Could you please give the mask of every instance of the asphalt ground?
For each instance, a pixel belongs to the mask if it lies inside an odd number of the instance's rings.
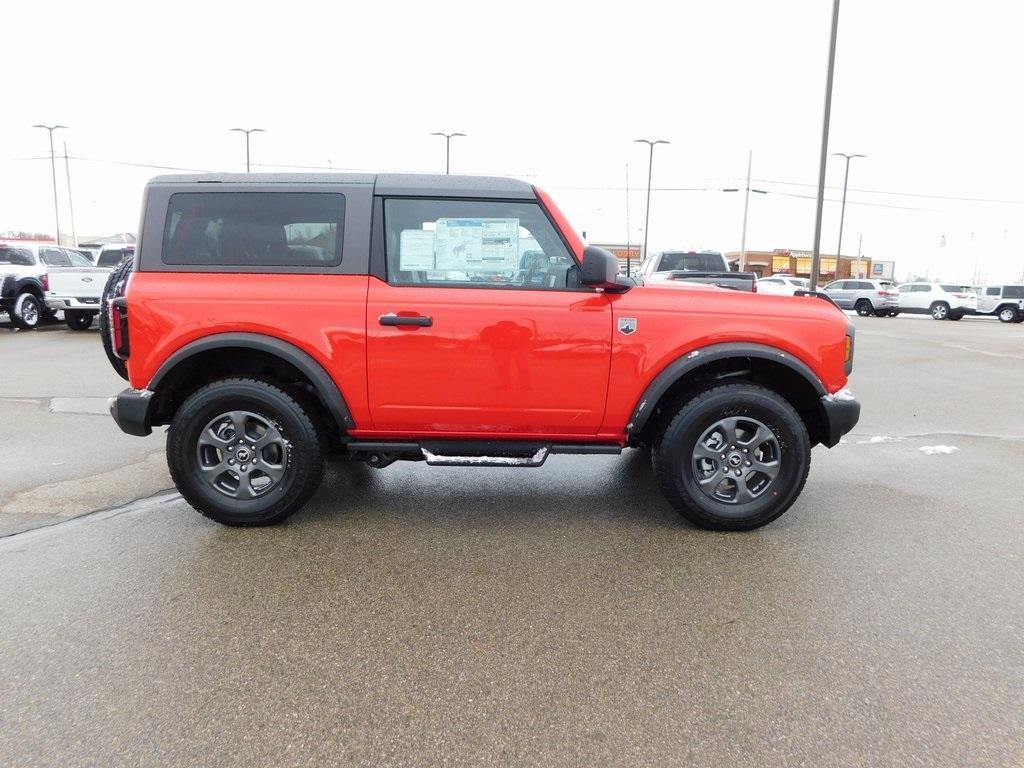
[[[467,469],[398,464],[382,470],[333,464],[314,502],[284,525],[270,529],[232,530],[205,520],[170,491],[158,435],[142,440],[121,435],[95,404],[124,385],[106,366],[95,331],[0,332],[0,526],[37,529],[0,539],[0,765],[408,765],[1021,766],[1024,760],[1024,326],[974,319],[944,323],[902,317],[858,319],[857,359],[851,385],[864,407],[861,423],[835,450],[815,449],[808,487],[793,508],[769,527],[743,534],[708,533],[689,526],[660,498],[643,455],[551,458],[541,470]]]

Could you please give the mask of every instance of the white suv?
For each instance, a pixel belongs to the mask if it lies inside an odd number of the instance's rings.
[[[977,288],[977,314],[994,315],[1003,323],[1018,323],[1024,321],[1024,285],[1002,285]]]
[[[793,296],[796,290],[809,290],[810,284],[808,279],[781,274],[777,274],[772,276],[758,279],[756,285],[756,289],[758,293]]]
[[[934,320],[959,320],[967,314],[975,314],[977,307],[977,296],[964,286],[948,284],[917,282],[899,285],[898,313],[930,314]]]

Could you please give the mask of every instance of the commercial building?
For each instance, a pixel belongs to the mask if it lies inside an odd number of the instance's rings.
[[[763,277],[775,274],[787,274],[800,277],[810,277],[812,255],[810,251],[783,249],[776,249],[772,251],[747,251],[745,269]],[[836,279],[855,277],[882,279],[892,279],[895,268],[895,261],[877,261],[867,257],[862,257],[858,268],[858,259],[854,256],[840,256],[820,254],[819,282],[826,282]],[[731,267],[736,270],[739,264],[740,252],[732,252],[725,254]]]

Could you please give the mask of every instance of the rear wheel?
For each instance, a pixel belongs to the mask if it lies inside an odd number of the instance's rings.
[[[18,295],[9,314],[12,324],[16,327],[22,329],[33,329],[38,326],[42,315],[40,300],[33,294],[26,292]]]
[[[959,321],[964,317],[964,313],[949,312],[948,319],[952,321]]]
[[[66,324],[73,330],[86,330],[90,328],[96,313],[79,310],[64,310],[64,316]]]
[[[890,310],[889,315],[891,317],[896,317],[900,314],[899,310]]]
[[[200,513],[222,524],[237,526],[267,525],[280,522],[303,506],[322,480],[324,460],[322,442],[311,418],[314,409],[303,404],[300,398],[264,381],[238,378],[213,382],[189,396],[174,416],[168,433],[167,458],[172,478],[185,500]]]
[[[930,306],[930,313],[933,319],[938,320],[945,320],[949,317],[950,309],[949,305],[944,302],[936,302]]]
[[[998,315],[999,320],[1004,323],[1008,323],[1019,322],[1020,318],[1020,314],[1017,309],[1011,306],[999,308]]]
[[[748,530],[765,525],[783,514],[797,498],[806,480],[810,464],[810,443],[805,425],[793,407],[775,392],[753,384],[742,383],[719,386],[705,391],[682,406],[670,420],[652,450],[652,463],[660,486],[667,499],[686,519],[698,526],[714,530]]]
[[[874,313],[874,309],[870,301],[866,299],[861,299],[855,303],[855,309],[858,315],[864,317],[872,316]]]

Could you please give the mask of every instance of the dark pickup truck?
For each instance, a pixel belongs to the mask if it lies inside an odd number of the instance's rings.
[[[641,266],[641,274],[647,279],[679,280],[704,283],[739,291],[755,292],[757,276],[753,273],[731,271],[723,254],[711,251],[666,251],[652,255]]]

